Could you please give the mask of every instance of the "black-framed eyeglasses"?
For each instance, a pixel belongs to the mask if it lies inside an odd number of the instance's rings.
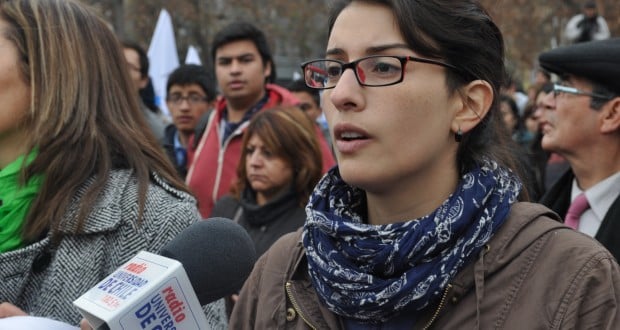
[[[187,96],[183,96],[179,94],[174,94],[167,97],[166,101],[171,103],[176,106],[181,105],[183,101],[187,101],[189,105],[197,105],[207,101],[207,97],[201,95],[195,94],[191,94]]]
[[[554,84],[553,88],[553,92],[554,98],[561,94],[567,94],[587,96],[597,99],[609,101],[613,98],[612,96],[594,93],[584,91],[573,87],[567,86],[560,84]]]
[[[358,82],[362,86],[374,87],[387,86],[397,84],[403,81],[406,64],[410,61],[443,66],[452,69],[459,71],[455,66],[441,61],[410,56],[398,56],[375,55],[364,57],[348,63],[342,61],[329,59],[319,59],[306,62],[301,65],[303,72],[306,85],[311,88],[316,89],[330,89],[335,87],[342,75],[346,69],[352,69]]]

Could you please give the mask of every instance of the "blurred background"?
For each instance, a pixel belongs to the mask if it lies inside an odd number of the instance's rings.
[[[113,26],[119,37],[136,41],[148,50],[158,17],[162,9],[166,9],[171,17],[176,38],[177,52],[182,63],[190,46],[194,46],[203,65],[211,65],[209,47],[213,34],[222,26],[234,20],[249,20],[265,31],[270,41],[275,58],[278,77],[283,80],[290,80],[299,69],[299,63],[322,55],[327,37],[327,13],[330,0],[119,0],[81,0],[91,5]],[[505,38],[507,65],[513,76],[527,86],[533,78],[537,57],[540,52],[566,43],[562,35],[562,30],[570,17],[580,12],[584,0],[481,0],[501,28]],[[599,14],[605,18],[613,37],[620,37],[620,0],[596,0]]]

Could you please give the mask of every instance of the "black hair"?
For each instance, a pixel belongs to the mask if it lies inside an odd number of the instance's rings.
[[[208,102],[212,102],[216,97],[215,83],[209,71],[203,65],[189,64],[185,64],[180,66],[169,75],[166,87],[166,93],[170,93],[170,88],[174,85],[186,86],[187,85],[196,84],[200,86],[205,94]]]
[[[145,78],[148,80],[147,85],[139,90],[139,95],[145,106],[151,111],[155,113],[160,111],[156,103],[156,98],[154,88],[151,80],[148,75],[149,69],[149,61],[148,56],[145,50],[136,42],[128,40],[122,40],[121,43],[123,48],[134,50],[138,54],[140,67],[139,70],[141,78]]]
[[[146,52],[137,42],[125,40],[126,41],[121,41],[123,48],[127,48],[136,51],[139,57],[140,69],[141,78],[147,78],[149,70],[149,61],[148,56]]]
[[[500,104],[502,103],[506,103],[509,107],[512,114],[516,121],[516,124],[512,131],[510,132],[511,134],[524,128],[524,118],[520,115],[518,106],[517,105],[515,101],[511,96],[504,94],[500,94]]]
[[[395,16],[398,27],[406,42],[413,50],[425,57],[444,61],[459,69],[446,69],[446,79],[448,90],[452,93],[458,93],[460,88],[475,80],[485,80],[491,85],[495,97],[487,114],[475,128],[463,135],[457,151],[457,166],[462,175],[482,163],[484,158],[490,158],[502,165],[521,173],[512,152],[513,144],[499,113],[499,91],[506,77],[504,61],[504,42],[500,30],[480,3],[474,0],[341,0],[333,6],[329,22],[330,35],[335,21],[342,10],[353,1],[361,1],[381,4],[390,8]]]
[[[147,85],[139,90],[139,94],[145,106],[153,112],[156,113],[160,111],[156,103],[156,97],[153,84],[152,85],[152,81],[149,76],[147,83]]]
[[[316,104],[316,105],[320,107],[321,103],[320,102],[320,95],[318,90],[316,89],[311,88],[307,86],[304,80],[293,80],[285,86],[289,91],[294,92],[304,92],[308,93],[312,97]]]
[[[271,64],[271,73],[266,79],[266,83],[273,83],[276,79],[276,69],[270,48],[265,35],[261,30],[252,24],[247,22],[233,22],[217,32],[214,38],[211,51],[212,59],[215,64],[215,58],[217,49],[226,44],[237,41],[244,40],[248,40],[254,43],[262,59],[264,66]]]
[[[505,94],[501,94],[500,97],[500,103],[507,103],[514,117],[517,118],[519,117],[519,110],[517,105],[514,99],[511,97]]]
[[[606,98],[598,98],[592,97],[591,100],[590,105],[592,109],[599,110],[608,102],[613,98],[618,96],[608,88],[598,83],[592,82],[592,93],[608,97]]]

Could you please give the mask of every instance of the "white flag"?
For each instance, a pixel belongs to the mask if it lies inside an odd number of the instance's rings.
[[[193,46],[190,45],[188,49],[185,61],[185,64],[191,64],[202,65],[197,49]]]
[[[176,44],[174,31],[171,18],[168,12],[164,9],[162,9],[159,16],[148,51],[149,63],[150,61],[149,75],[152,81],[156,97],[155,101],[166,116],[169,116],[169,112],[164,102],[166,94],[166,85],[169,74],[179,66],[179,62]]]

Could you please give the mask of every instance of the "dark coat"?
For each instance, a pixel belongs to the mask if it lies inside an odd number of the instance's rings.
[[[246,229],[255,244],[256,252],[257,257],[261,255],[279,238],[285,234],[295,231],[304,224],[306,216],[304,209],[300,205],[297,196],[292,190],[278,197],[262,206],[256,204],[254,195],[248,190],[242,196],[241,201],[231,196],[226,196],[222,198],[216,203],[210,217],[221,217],[228,218],[237,222]]]
[[[596,239],[611,252],[617,260],[620,260],[620,196],[617,197],[604,217],[600,227],[595,236]],[[564,219],[571,202],[571,192],[574,176],[573,172],[569,169],[562,176],[549,190],[542,198],[540,202],[550,208]]]
[[[174,137],[177,131],[175,124],[170,124],[165,128],[164,137],[160,142],[163,147],[166,154],[176,170],[182,179],[185,179],[187,172],[187,156],[186,158],[186,162],[180,165],[177,161],[176,155],[174,147]]]

